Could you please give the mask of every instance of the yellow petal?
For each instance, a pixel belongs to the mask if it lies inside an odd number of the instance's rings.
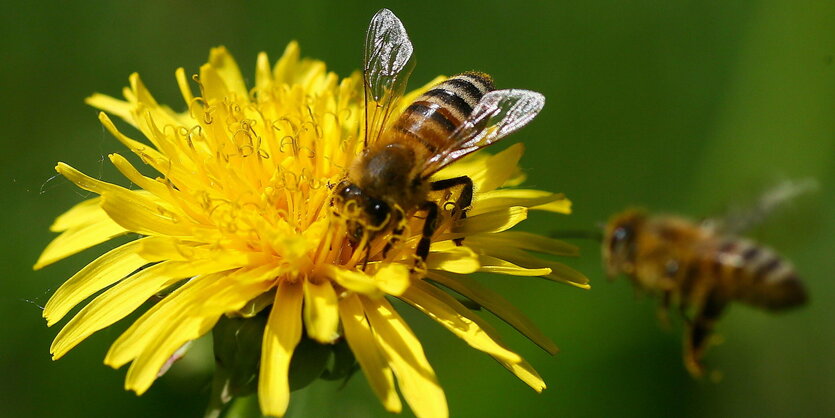
[[[255,83],[256,91],[260,92],[264,92],[273,84],[273,79],[268,57],[265,52],[258,53],[256,64],[256,70]]]
[[[510,263],[514,263],[522,267],[536,269],[548,268],[552,271],[543,277],[548,279],[565,283],[585,289],[591,288],[588,284],[589,280],[585,275],[559,262],[541,259],[533,256],[523,251],[510,248],[505,248],[500,253],[494,254]]]
[[[339,301],[339,310],[347,342],[363,371],[369,384],[387,411],[397,413],[401,412],[402,404],[395,390],[392,371],[376,343],[369,324],[357,295],[353,293]]]
[[[397,379],[401,392],[412,410],[417,417],[437,417],[442,418],[448,416],[448,409],[445,396],[425,355],[419,341],[408,326],[385,298],[373,299],[360,297],[378,345],[382,350]]]
[[[141,246],[143,240],[140,239],[120,246],[106,253],[87,265],[60,286],[49,300],[44,308],[43,315],[47,320],[47,325],[51,326],[62,319],[73,307],[98,291],[122,279],[149,262],[136,253]]]
[[[114,323],[130,313],[156,293],[192,274],[198,274],[207,270],[206,266],[200,266],[195,264],[175,262],[165,262],[147,268],[136,273],[121,281],[97,297],[86,306],[68,322],[56,337],[50,349],[54,359],[60,358],[68,351],[90,335]]]
[[[314,283],[310,280],[304,280],[304,315],[306,328],[309,337],[322,343],[332,343],[339,337],[338,330],[339,317],[337,305],[337,296],[329,280],[324,280],[319,283]]]
[[[146,108],[151,109],[159,108],[160,106],[153,96],[143,83],[139,74],[135,72],[129,75],[130,91],[133,96],[133,100],[142,105]]]
[[[377,266],[377,270],[370,276],[364,272],[348,270],[340,268],[334,265],[327,265],[325,272],[326,276],[332,279],[345,288],[371,297],[379,297],[384,294],[399,295],[407,288],[410,282],[410,275],[409,270],[405,265],[397,263],[376,263],[369,266]]]
[[[475,190],[479,193],[489,192],[503,185],[512,177],[518,174],[517,164],[524,151],[524,145],[519,142],[498,153],[487,157],[477,154],[453,164],[433,176],[434,180],[466,175],[473,181]]]
[[[192,234],[191,229],[178,214],[172,212],[157,201],[152,200],[126,190],[115,192],[106,192],[102,194],[102,207],[111,217],[117,223],[126,229],[140,234],[148,235],[187,236]]]
[[[518,362],[522,360],[520,356],[504,347],[495,341],[490,334],[492,327],[482,328],[479,323],[480,319],[450,295],[423,281],[416,280],[400,298],[418,309],[425,314],[439,323],[472,347],[499,359],[510,362]]]
[[[173,300],[169,305],[175,306],[166,316],[164,321],[157,321],[155,329],[149,342],[142,352],[136,357],[128,371],[125,385],[126,389],[133,390],[138,394],[144,393],[159,375],[161,370],[173,354],[186,343],[200,337],[211,329],[223,313],[239,309],[250,300],[273,286],[272,268],[265,266],[259,268],[228,274],[222,274],[205,277],[204,281],[212,282],[204,290],[193,287],[185,287],[189,292],[185,291],[170,295]]]
[[[129,102],[117,99],[110,96],[98,93],[96,93],[85,99],[85,103],[91,106],[101,110],[115,115],[127,122],[135,126],[136,124],[133,119],[132,114],[133,105]]]
[[[206,215],[202,207],[191,207],[197,205],[189,194],[183,193],[166,182],[144,176],[129,162],[125,158],[118,154],[112,154],[108,156],[114,165],[126,178],[144,190],[136,191],[138,193],[147,192],[156,198],[165,203],[165,207],[175,207],[179,210],[195,219],[206,219]],[[179,182],[180,186],[191,187],[185,182]]]
[[[454,275],[429,272],[428,277],[433,280],[471,300],[497,316],[549,353],[553,355],[559,350],[552,340],[545,335],[534,323],[517,308],[502,296],[479,283],[466,275]]]
[[[50,227],[50,230],[54,232],[61,232],[76,227],[91,223],[100,221],[108,218],[107,214],[100,207],[101,200],[98,196],[78,203],[69,210],[56,218],[56,219]]]
[[[118,130],[108,116],[103,112],[99,114],[99,119],[103,126],[118,140],[134,153],[140,157],[144,163],[148,164],[161,173],[166,173],[170,176],[184,177],[185,174],[179,166],[171,164],[170,160],[157,150],[142,143],[126,136]]]
[[[220,273],[216,271],[191,277],[169,280],[172,284],[187,278],[188,280],[149,309],[124,332],[116,340],[109,349],[103,363],[117,369],[138,357],[154,339],[163,327],[171,321],[172,316],[177,314],[179,310],[187,308],[182,302],[186,302],[190,295],[201,294],[206,289],[210,287],[213,281],[221,277],[229,272]],[[166,277],[158,275],[144,279],[152,284],[132,283],[130,287],[144,286],[136,292],[141,293],[147,297],[158,293],[167,287],[163,281]],[[165,265],[170,265],[174,270],[186,263],[178,262],[167,262],[152,266]],[[114,295],[121,298],[128,298],[133,295]],[[158,287],[157,291],[149,291],[154,284]],[[136,300],[142,303],[141,296],[137,296]],[[167,276],[181,276],[180,273]]]
[[[476,195],[476,199],[468,215],[475,215],[501,209],[512,206],[522,206],[534,209],[569,214],[571,210],[571,202],[564,195],[551,193],[537,190],[519,189],[500,189],[484,193],[480,193]]]
[[[302,289],[300,285],[282,282],[278,289],[273,307],[264,333],[261,360],[258,390],[258,396],[262,414],[269,416],[283,416],[289,403],[290,392],[288,374],[292,354],[301,337],[302,325],[301,321]]]
[[[115,153],[108,156],[111,161],[118,170],[127,178],[136,185],[158,197],[165,199],[170,197],[169,187],[159,181],[143,176],[133,165],[120,155]]]
[[[202,86],[202,91],[204,99],[209,103],[214,103],[223,101],[225,97],[230,94],[233,87],[228,85],[226,80],[221,72],[222,68],[217,68],[210,63],[206,63],[200,67],[199,74],[199,79]],[[211,50],[213,54],[217,47]]]
[[[485,169],[477,173],[472,178],[479,192],[487,192],[495,189],[503,185],[512,177],[518,175],[518,163],[525,149],[523,143],[520,142],[512,145],[503,151],[489,157]]]
[[[527,208],[517,206],[465,218],[457,221],[452,230],[452,232],[465,234],[466,235],[489,232],[501,232],[511,228],[527,218]]]
[[[179,215],[173,212],[170,207],[146,192],[129,190],[119,186],[101,181],[88,176],[63,163],[59,163],[55,170],[83,189],[102,195],[101,207],[113,220],[127,230],[146,235],[154,235],[158,234],[175,236],[188,235],[191,231],[181,220]]]
[[[533,367],[524,360],[518,363],[513,363],[499,360],[500,365],[501,364],[529,386],[539,393],[546,389],[546,385],[544,381],[533,368]]]
[[[154,344],[153,350],[148,349],[135,359],[128,370],[126,376],[125,389],[134,391],[138,395],[142,395],[160,374],[167,361],[182,347],[189,342],[198,338],[211,330],[218,320],[219,316],[209,318],[197,317],[171,318],[172,322],[164,323],[159,326],[177,328],[172,332],[166,333],[166,336],[175,336]]]
[[[208,313],[219,309],[225,312],[228,307],[219,307],[219,303],[244,292],[250,283],[236,281],[238,277],[248,278],[253,270],[260,274],[264,273],[259,269],[247,270],[238,275],[229,272],[237,266],[220,265],[214,260],[201,260],[194,262],[167,262],[159,264],[172,264],[175,271],[166,274],[172,278],[183,277],[193,277],[154,305],[127,329],[111,346],[105,357],[105,364],[117,368],[140,356],[156,339],[165,330],[164,324],[177,321],[169,319],[181,314],[181,310],[190,308],[201,309]],[[150,292],[151,284],[136,283],[130,286],[147,295],[153,295],[166,288],[164,284],[155,292]],[[259,275],[252,281],[259,285],[265,278]],[[145,281],[160,283],[155,276],[146,278]],[[114,295],[129,300],[131,295]],[[242,307],[248,301],[243,301],[238,308]],[[128,280],[126,280],[115,286],[112,290]],[[179,280],[171,280],[171,284]],[[269,269],[265,265],[262,269]],[[230,313],[236,309],[229,309]],[[142,298],[137,296],[137,300]]]
[[[190,87],[186,75],[184,68],[180,67],[175,72],[175,77],[182,96],[186,104],[190,105],[194,98]]]
[[[547,211],[556,213],[569,214],[572,212],[572,202],[568,199],[564,198],[564,199],[555,200],[549,203],[532,207],[531,209]]]
[[[33,268],[37,270],[55,262],[113,238],[124,234],[128,232],[124,227],[116,223],[109,218],[101,218],[100,220],[94,221],[74,227],[63,232],[48,244],[39,258]]]
[[[273,72],[275,83],[279,84],[292,82],[295,68],[299,60],[300,49],[297,41],[291,41],[285,49],[281,58],[276,63]]]
[[[263,265],[270,263],[271,257],[267,254],[244,251],[240,251],[224,248],[219,248],[213,245],[178,239],[174,237],[160,236],[158,237],[147,237],[143,239],[141,247],[137,250],[139,255],[150,262],[167,261],[182,261],[213,260],[217,263],[232,266]]]
[[[404,264],[391,263],[384,264],[374,272],[373,279],[379,289],[387,294],[397,296],[401,294],[407,289],[410,284],[410,275],[409,270]]]
[[[506,231],[499,233],[494,233],[471,235],[466,238],[466,244],[475,248],[483,249],[489,253],[493,253],[500,254],[503,249],[508,248],[514,248],[548,254],[564,256],[579,256],[579,251],[577,247],[566,242],[545,237],[536,234],[520,231]]]
[[[567,283],[583,289],[590,289],[589,280],[586,276],[576,270],[573,269],[564,264],[556,262],[548,262],[547,266],[553,271],[546,277],[553,280]]]
[[[148,194],[136,193],[136,192],[114,184],[105,182],[91,177],[84,174],[70,166],[64,163],[58,163],[56,167],[57,172],[81,188],[101,195],[108,192],[115,194],[133,194],[133,196],[126,197],[126,200],[137,199],[137,204],[142,204],[151,207],[155,206],[147,201]]]
[[[480,271],[487,272],[510,275],[523,276],[547,276],[552,272],[550,268],[527,268],[520,266],[499,258],[486,255],[481,255],[479,259],[481,266]]]
[[[240,69],[232,56],[225,47],[212,48],[210,52],[209,63],[217,72],[230,92],[239,95],[239,97],[248,97],[248,91],[245,85]]]
[[[442,270],[464,274],[476,272],[481,267],[478,255],[473,250],[466,246],[457,246],[451,241],[442,241],[431,244],[430,253],[426,261],[428,269],[435,270]]]
[[[532,367],[518,355],[505,349],[497,333],[492,327],[470,311],[459,302],[441,290],[422,282],[415,282],[405,296],[412,296],[421,291],[425,292],[422,299],[433,306],[419,306],[412,300],[404,299],[464,339],[472,346],[488,353],[506,368],[536,391],[540,392],[546,388],[545,383]],[[452,323],[456,317],[460,319],[468,316],[473,321],[473,325],[478,324],[481,328],[477,332],[469,328],[469,338],[458,334],[462,331],[456,332],[455,327]],[[437,315],[438,312],[444,312],[444,315]],[[435,303],[431,302],[434,297]],[[420,289],[415,292],[411,290]]]
[[[137,73],[129,75],[130,90],[125,97],[132,96],[134,103],[133,116],[135,125],[158,150],[173,158],[177,155],[177,144],[173,143],[171,138],[159,132],[156,126],[175,127],[180,126],[180,117],[167,106],[158,104]]]
[[[337,282],[341,286],[349,290],[359,293],[369,295],[373,297],[379,297],[383,295],[371,277],[360,271],[347,270],[333,265],[327,265],[325,269],[326,276]]]

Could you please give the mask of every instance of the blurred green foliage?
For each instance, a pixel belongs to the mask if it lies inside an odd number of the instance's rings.
[[[568,262],[591,277],[594,289],[585,291],[532,278],[482,277],[528,313],[563,350],[554,359],[500,323],[505,339],[537,368],[550,387],[540,395],[406,305],[401,309],[423,342],[448,397],[452,416],[635,416],[658,415],[709,416],[835,416],[835,256],[835,25],[835,3],[818,1],[662,1],[444,2],[216,2],[152,1],[6,2],[0,21],[2,99],[0,186],[4,198],[0,258],[0,401],[3,416],[199,416],[207,404],[211,383],[211,352],[205,340],[140,398],[122,389],[124,373],[102,365],[103,354],[128,321],[93,336],[59,362],[51,362],[47,348],[59,329],[47,329],[38,309],[59,284],[101,251],[96,248],[34,273],[30,267],[52,235],[47,228],[54,217],[86,196],[61,178],[53,179],[55,161],[65,161],[86,172],[114,181],[121,178],[101,160],[109,153],[126,151],[101,128],[83,98],[95,91],[118,95],[129,74],[137,70],[160,101],[181,106],[173,74],[179,65],[194,73],[213,45],[228,45],[246,74],[253,74],[256,53],[264,49],[275,60],[290,39],[300,40],[304,55],[322,59],[342,76],[359,67],[366,24],[377,9],[388,6],[404,21],[414,43],[417,62],[411,86],[417,86],[437,75],[477,69],[494,74],[499,87],[522,87],[542,91],[549,100],[543,114],[515,137],[528,145],[524,163],[532,186],[569,194],[577,212],[567,218],[535,213],[522,227],[534,231],[587,228],[631,204],[698,217],[721,213],[724,205],[752,199],[758,191],[784,178],[815,177],[821,190],[799,199],[752,235],[792,259],[811,290],[811,305],[780,317],[736,305],[718,326],[727,341],[708,354],[708,364],[726,374],[721,384],[693,381],[681,366],[679,326],[665,333],[655,322],[655,301],[635,297],[627,281],[605,282],[595,244],[582,242],[583,257]],[[293,395],[290,415],[385,416],[359,373],[340,390],[340,382],[319,382]]]

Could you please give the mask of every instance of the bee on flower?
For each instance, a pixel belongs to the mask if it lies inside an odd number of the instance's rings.
[[[157,295],[162,297],[111,345],[104,362],[116,368],[130,363],[125,388],[143,394],[182,346],[212,330],[223,317],[267,315],[261,340],[257,390],[264,415],[283,416],[290,400],[289,366],[303,335],[320,344],[347,343],[369,384],[386,409],[397,413],[403,408],[394,383],[416,416],[447,416],[447,401],[420,342],[388,300],[395,297],[417,308],[475,348],[491,356],[536,391],[546,388],[542,379],[529,364],[503,344],[492,326],[441,287],[448,288],[497,315],[552,355],[557,347],[520,311],[468,275],[480,271],[516,276],[538,276],[588,289],[587,278],[565,265],[530,254],[577,255],[574,246],[511,228],[525,219],[529,210],[570,213],[570,203],[563,195],[515,187],[524,180],[517,166],[523,150],[520,143],[494,155],[474,152],[501,139],[530,121],[542,107],[542,95],[524,90],[494,90],[489,76],[477,72],[433,80],[427,86],[405,94],[413,50],[402,24],[389,10],[381,10],[372,20],[367,39],[364,72],[340,79],[319,61],[300,58],[297,43],[291,43],[273,67],[264,53],[258,56],[254,86],[247,87],[234,59],[224,48],[215,48],[194,79],[200,92],[196,95],[183,68],[175,73],[187,109],[180,113],[158,103],[134,73],[122,100],[96,93],[86,101],[102,111],[99,121],[124,145],[158,173],[158,177],[145,176],[120,154],[109,155],[111,163],[139,189],[130,189],[92,178],[61,162],[55,169],[74,184],[99,196],[80,203],[56,219],[51,229],[61,234],[48,245],[34,267],[38,269],[83,250],[130,232],[140,237],[101,255],[64,283],[46,304],[43,315],[52,326],[83,301],[96,294],[61,330],[49,350],[57,360],[90,335],[117,322]],[[129,137],[117,128],[108,113],[141,130],[150,145]]]

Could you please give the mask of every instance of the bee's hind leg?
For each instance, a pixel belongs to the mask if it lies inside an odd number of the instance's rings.
[[[461,193],[456,201],[456,209],[460,215],[460,219],[466,218],[467,210],[471,207],[474,191],[474,186],[472,180],[467,175],[432,182],[430,187],[432,191],[437,191],[444,190],[459,186],[463,186]],[[463,238],[454,239],[456,245],[462,246]]]
[[[687,369],[692,376],[699,378],[704,374],[704,369],[701,363],[702,358],[709,345],[711,334],[715,323],[724,310],[726,303],[714,294],[707,298],[706,302],[687,326],[684,344],[684,362]]]

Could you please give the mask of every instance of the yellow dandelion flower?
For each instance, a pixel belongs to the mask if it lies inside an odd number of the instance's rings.
[[[493,327],[440,287],[448,288],[489,310],[550,353],[557,352],[554,343],[502,297],[466,275],[479,271],[518,276],[538,276],[586,288],[587,278],[560,263],[538,258],[530,252],[574,256],[574,247],[529,233],[509,231],[533,210],[570,213],[570,202],[561,195],[513,187],[524,180],[517,166],[523,148],[519,144],[495,155],[476,153],[437,173],[438,179],[468,175],[478,192],[465,219],[443,210],[424,265],[415,268],[415,254],[424,220],[410,214],[397,241],[381,236],[362,246],[350,239],[349,223],[333,210],[333,186],[342,180],[353,158],[363,150],[363,81],[359,72],[341,80],[318,60],[300,59],[298,45],[292,42],[272,68],[265,53],[258,56],[253,87],[248,89],[235,61],[224,47],[214,49],[194,80],[201,94],[195,95],[182,67],[175,75],[188,110],[180,113],[158,103],[134,73],[121,101],[98,93],[86,99],[89,104],[122,119],[143,133],[151,145],[127,137],[103,111],[98,119],[110,133],[160,175],[146,177],[120,154],[109,155],[110,161],[136,188],[127,188],[92,178],[61,162],[55,169],[74,184],[99,196],[80,203],[56,219],[51,229],[61,234],[49,244],[34,267],[38,269],[83,250],[130,232],[140,237],[101,255],[64,283],[50,299],[42,312],[50,327],[65,317],[75,306],[95,295],[58,333],[50,350],[56,360],[89,336],[125,317],[154,296],[165,295],[113,343],[104,361],[115,369],[130,363],[125,386],[140,395],[150,387],[173,354],[185,344],[209,332],[223,315],[239,315],[257,299],[270,310],[263,336],[258,387],[260,406],[265,415],[282,416],[289,402],[288,367],[302,334],[325,345],[345,338],[373,390],[388,411],[399,412],[402,407],[394,383],[417,416],[446,416],[446,398],[416,336],[387,299],[395,296],[422,311],[473,347],[490,355],[538,392],[546,385],[529,364],[502,343]],[[402,102],[408,104],[427,87],[407,94]],[[383,247],[388,241],[397,243],[383,256]],[[452,197],[439,196],[441,205]]]

